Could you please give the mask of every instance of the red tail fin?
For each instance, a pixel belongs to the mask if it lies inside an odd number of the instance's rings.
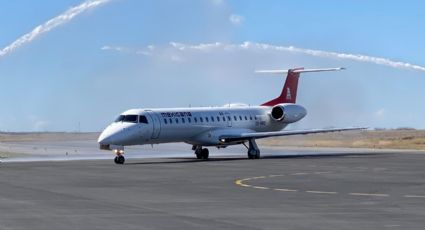
[[[296,103],[297,92],[299,76],[300,76],[300,72],[293,72],[296,70],[302,70],[305,68],[295,68],[297,69],[292,69],[288,70],[287,78],[281,93],[278,97],[272,100],[262,104],[262,106],[273,106],[277,104],[286,103]]]

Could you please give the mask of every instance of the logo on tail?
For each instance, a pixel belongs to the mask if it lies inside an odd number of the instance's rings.
[[[286,100],[292,100],[290,88],[288,86],[287,91]]]
[[[298,68],[296,69],[291,69],[287,71],[287,77],[285,83],[285,84],[279,97],[276,98],[272,100],[262,104],[262,106],[273,106],[277,104],[286,103],[295,103],[296,101],[297,91],[298,85],[298,81],[300,74],[299,72],[294,72],[298,70],[302,70],[305,68]]]

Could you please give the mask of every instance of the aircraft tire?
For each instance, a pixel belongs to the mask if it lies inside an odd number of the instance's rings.
[[[251,149],[253,150],[248,150],[248,154],[247,154],[249,159],[259,159],[260,157],[260,152],[259,150]]]
[[[205,160],[207,160],[209,157],[209,150],[207,148],[203,148],[201,152],[201,158]]]
[[[120,156],[116,156],[114,159],[115,164],[124,164],[125,160],[125,157],[121,155]]]
[[[202,154],[200,153],[196,153],[196,158],[198,159],[202,159]]]
[[[256,150],[256,153],[254,159],[259,159],[260,157],[260,151],[258,150]]]

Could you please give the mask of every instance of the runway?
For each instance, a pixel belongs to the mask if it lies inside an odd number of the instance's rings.
[[[423,229],[425,222],[425,157],[423,153],[347,151],[338,152],[322,150],[315,154],[295,154],[290,150],[274,150],[265,150],[264,158],[259,160],[248,160],[242,155],[213,155],[210,161],[199,161],[189,157],[178,157],[129,159],[125,165],[114,165],[111,160],[81,160],[54,162],[47,161],[35,162],[8,162],[0,164],[0,229],[201,229]]]

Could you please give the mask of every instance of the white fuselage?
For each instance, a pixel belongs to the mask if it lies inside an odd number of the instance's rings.
[[[185,142],[189,144],[203,146],[225,146],[235,144],[239,144],[242,142],[226,143],[222,143],[219,138],[222,134],[229,135],[250,132],[265,132],[280,131],[290,123],[300,120],[306,115],[306,111],[303,107],[296,105],[292,105],[299,111],[296,115],[296,119],[290,122],[286,122],[274,119],[271,115],[271,107],[267,106],[242,106],[237,106],[186,108],[143,109],[135,109],[129,110],[121,114],[119,118],[105,129],[100,136],[98,140],[100,144],[112,148],[109,146],[120,146],[152,144],[175,142]]]

